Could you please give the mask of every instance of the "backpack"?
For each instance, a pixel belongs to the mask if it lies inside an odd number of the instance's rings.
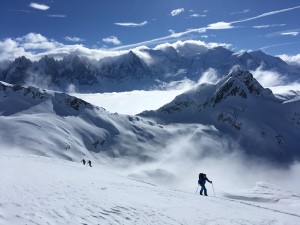
[[[201,180],[206,179],[203,177],[207,175],[203,173],[200,173],[199,176],[199,180]]]
[[[199,176],[198,183],[199,185],[203,185],[205,182],[205,178],[203,178],[207,175],[203,173],[200,173]]]

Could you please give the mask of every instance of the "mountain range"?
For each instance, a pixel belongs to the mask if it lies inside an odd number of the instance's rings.
[[[5,67],[0,68],[0,80],[12,84],[31,85],[59,91],[78,92],[103,92],[139,90],[145,90],[161,88],[173,81],[179,81],[186,79],[197,82],[204,72],[210,69],[214,69],[219,79],[226,76],[232,68],[238,68],[252,71],[257,69],[276,72],[285,76],[290,81],[295,81],[299,80],[299,67],[288,64],[279,58],[268,55],[261,51],[243,52],[235,52],[221,46],[214,47],[210,47],[191,41],[186,41],[173,44],[166,44],[158,46],[154,48],[142,47],[124,52],[117,56],[103,58],[99,60],[91,59],[74,55],[68,55],[61,59],[56,59],[46,56],[37,61],[32,61],[23,56],[16,59]]]
[[[109,113],[103,109],[92,105],[82,100],[64,93],[17,85],[0,82],[0,135],[1,143],[7,145],[9,149],[22,149],[33,154],[52,156],[73,160],[77,160],[88,155],[98,159],[104,156],[110,158],[131,158],[140,162],[149,161],[154,161],[161,158],[161,154],[170,151],[170,146],[183,140],[186,145],[191,147],[183,149],[188,154],[195,153],[194,157],[201,159],[205,155],[226,154],[235,152],[277,163],[281,165],[287,165],[294,161],[300,159],[299,145],[300,111],[300,99],[284,100],[275,96],[272,91],[261,86],[259,82],[249,72],[235,69],[216,84],[202,84],[178,96],[171,102],[154,111],[145,111],[136,116],[129,116]],[[206,146],[206,139],[214,140],[213,146]]]

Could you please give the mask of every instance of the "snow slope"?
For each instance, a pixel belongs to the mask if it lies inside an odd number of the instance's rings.
[[[0,188],[0,224],[7,224],[14,225],[25,224],[29,225],[36,224],[42,225],[63,224],[82,225],[105,224],[158,224],[171,225],[192,224],[231,225],[236,224],[259,225],[300,225],[300,212],[290,212],[290,208],[278,207],[274,210],[272,201],[268,206],[244,201],[215,197],[204,197],[197,194],[193,191],[189,192],[184,192],[177,190],[172,190],[128,178],[117,174],[109,170],[102,165],[94,164],[92,168],[79,163],[43,157],[18,155],[12,156],[0,155],[0,164],[1,183]],[[294,203],[294,207],[299,207],[299,196],[286,199]],[[266,198],[269,193],[265,193]]]
[[[131,157],[135,160],[147,161],[156,158],[155,153],[160,151],[166,144],[168,139],[177,135],[183,130],[190,130],[185,127],[179,127],[175,128],[171,131],[152,121],[142,119],[138,117],[122,115],[109,113],[102,108],[96,107],[78,98],[62,93],[48,91],[30,87],[14,86],[0,82],[0,137],[1,145],[7,145],[1,152],[25,152],[33,154],[62,158],[72,160],[78,160],[85,156],[102,159],[103,157],[116,158],[122,156]]]

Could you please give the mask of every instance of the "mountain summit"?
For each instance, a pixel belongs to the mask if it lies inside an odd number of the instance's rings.
[[[295,156],[299,160],[300,152],[297,150],[300,143],[298,136],[300,125],[300,101],[283,101],[276,98],[270,90],[263,87],[248,71],[243,71],[238,69],[233,71],[215,85],[209,84],[203,84],[178,96],[171,102],[167,104],[155,111],[146,111],[139,114],[140,116],[152,118],[162,123],[196,123],[208,125],[213,125],[221,135],[238,143],[240,147],[250,154],[267,155],[276,160],[293,160]]]

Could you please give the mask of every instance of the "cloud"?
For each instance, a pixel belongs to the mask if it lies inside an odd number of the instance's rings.
[[[249,71],[253,74],[254,78],[256,78],[261,85],[265,87],[271,87],[285,84],[285,77],[275,71],[268,71],[262,70],[262,67],[260,67],[255,70],[256,71]]]
[[[48,40],[48,39],[40,34],[34,33],[28,33],[28,34],[22,37],[18,38],[15,39],[18,41],[23,42],[38,43],[43,42],[47,42]]]
[[[249,9],[245,9],[245,10],[234,12],[230,13],[231,15],[238,14],[244,14],[250,12],[250,10]]]
[[[300,54],[295,55],[291,55],[281,54],[283,55],[278,55],[278,57],[279,57],[283,60],[289,64],[296,65],[300,65]]]
[[[48,17],[57,18],[65,18],[68,16],[61,14],[49,14]]]
[[[12,11],[24,13],[34,13],[30,11],[29,10],[17,9],[12,9]]]
[[[23,47],[18,46],[18,43],[10,38],[8,38],[3,41],[0,41],[0,62],[6,61],[10,61],[15,59],[16,58],[22,56],[29,57],[32,55],[29,53],[27,53]]]
[[[102,41],[109,44],[120,45],[121,43],[121,42],[118,38],[114,36],[109,36],[111,37],[103,38]]]
[[[98,60],[105,57],[111,56],[115,56],[123,54],[129,51],[117,51],[97,49],[93,49],[87,48],[80,44],[65,45],[56,41],[52,39],[49,39],[40,34],[30,33],[26,35],[15,39],[9,38],[0,41],[0,62],[11,61],[20,56],[24,56],[34,61],[36,61],[46,55],[53,57],[57,59],[60,59],[67,55],[71,54],[75,54],[79,56],[82,56]]]
[[[193,47],[192,50],[198,48],[197,52],[198,51],[200,46],[202,49],[209,49],[221,46],[225,48],[229,48],[230,46],[229,44],[221,43],[217,43],[213,42],[207,43],[203,41],[197,40],[187,40],[185,41],[179,41],[172,43],[166,43],[158,45],[152,49],[158,50],[162,50],[169,47],[172,47],[178,50],[179,49],[183,47],[185,45],[194,45],[194,49]]]
[[[265,37],[270,38],[281,36],[297,36],[299,34],[300,30],[300,29],[290,29],[288,30],[284,30],[268,33],[265,35]]]
[[[66,56],[72,54],[85,57],[92,59],[98,60],[102,58],[107,57],[118,56],[126,53],[130,50],[124,50],[115,48],[113,49],[104,49],[88,48],[80,44],[71,44],[67,45],[48,38],[40,34],[30,33],[26,35],[15,39],[9,38],[4,40],[0,40],[0,63],[3,62],[11,61],[18,57],[23,56],[27,57],[31,60],[36,61],[43,57],[47,55],[56,59],[61,59]],[[188,40],[186,41],[177,41],[172,44],[166,43],[162,45],[158,45],[157,48],[166,46],[170,45],[176,48],[180,48],[186,44],[194,45],[195,48],[213,48],[219,46],[230,47],[230,45],[223,43],[207,43],[200,41]],[[140,44],[129,49],[133,50],[137,54],[146,61],[151,63],[151,58],[144,55],[142,49],[147,48],[146,46],[142,47]],[[112,36],[104,39],[105,40],[112,44],[117,44],[120,42],[117,37]]]
[[[273,27],[278,27],[287,25],[285,24],[272,24],[270,25],[257,25],[252,27],[258,29]]]
[[[84,39],[77,37],[73,37],[67,36],[63,38],[67,41],[74,42],[81,42],[86,41]]]
[[[300,8],[300,6],[296,6],[294,7],[289,8],[273,11],[272,11],[265,13],[261,14],[257,16],[252,17],[244,19],[231,22],[231,24],[238,23],[246,22],[249,21],[261,18],[266,17],[277,14],[293,10],[298,9]]]
[[[200,14],[193,14],[189,16],[193,18],[206,17],[206,15],[202,14],[203,15]]]
[[[16,41],[18,41],[18,45],[26,50],[41,49],[53,49],[59,46],[61,44],[57,42],[52,40],[49,40],[45,37],[40,34],[34,33],[30,33],[20,38],[16,38]]]
[[[127,22],[121,23],[114,23],[115,25],[129,27],[139,27],[144,26],[148,24],[148,21],[144,21],[140,23]]]
[[[180,8],[178,9],[172,10],[170,14],[172,16],[176,16],[184,12],[184,8]]]
[[[288,36],[286,35],[292,36],[296,36],[300,33],[298,32],[282,32],[281,35],[283,35]]]
[[[40,10],[48,10],[50,7],[44,4],[35,3],[31,3],[28,5],[32,8]]]
[[[266,46],[259,48],[262,50],[275,47],[288,45],[300,43],[299,41],[295,42],[290,42],[277,44]]]
[[[208,29],[214,30],[225,29],[230,29],[235,28],[230,24],[232,23],[224,22],[216,22],[218,23],[209,24],[207,28]]]
[[[220,80],[219,76],[216,70],[212,68],[209,68],[208,70],[204,72],[198,81],[198,84],[206,83],[215,84]]]
[[[300,8],[300,6],[295,6],[297,7],[288,8],[275,11],[273,11],[261,14],[257,16],[244,19],[230,22],[224,22],[224,21],[213,23],[205,27],[202,27],[193,29],[189,29],[185,31],[171,34],[166,36],[153,39],[145,41],[138,43],[127,45],[116,48],[117,49],[126,49],[136,47],[142,45],[150,45],[157,44],[168,41],[173,41],[179,38],[184,39],[183,37],[189,35],[193,33],[205,33],[207,30],[212,29],[210,30],[219,29],[227,29],[234,28],[233,24],[237,23],[241,23],[269,16],[276,14],[285,12],[293,10]]]

